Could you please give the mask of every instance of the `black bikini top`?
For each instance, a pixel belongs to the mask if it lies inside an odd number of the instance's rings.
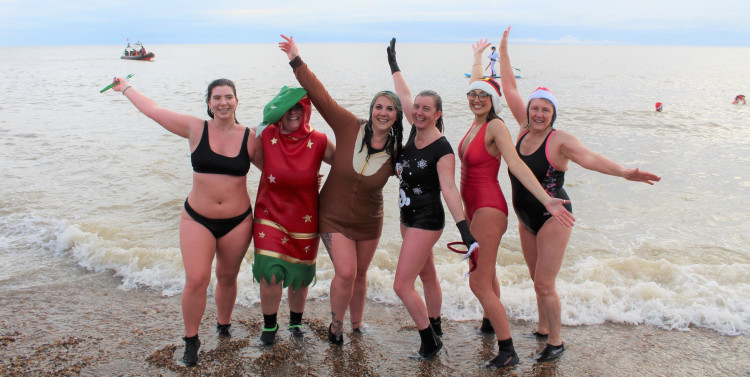
[[[234,176],[246,176],[250,168],[250,160],[247,149],[247,143],[250,129],[246,127],[239,155],[235,157],[227,157],[213,152],[210,147],[207,121],[204,121],[204,126],[201,139],[197,147],[191,154],[191,160],[194,172],[203,173],[231,175]]]

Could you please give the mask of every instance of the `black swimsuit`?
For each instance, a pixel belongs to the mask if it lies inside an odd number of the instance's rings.
[[[236,176],[246,176],[250,168],[250,160],[247,149],[247,143],[249,135],[249,128],[246,127],[240,151],[236,157],[229,157],[214,153],[210,146],[207,121],[204,121],[203,133],[200,141],[197,147],[191,154],[191,161],[194,172],[214,174],[222,174]]]
[[[204,121],[204,126],[201,139],[197,147],[191,154],[191,160],[194,172],[213,174],[222,174],[234,176],[245,176],[248,172],[250,168],[250,159],[248,154],[247,145],[249,134],[249,128],[246,128],[239,154],[235,157],[227,157],[216,153],[211,150],[209,140],[207,121]],[[238,225],[249,215],[252,213],[252,205],[242,214],[238,216],[226,219],[212,219],[201,215],[191,207],[186,199],[184,206],[187,213],[196,221],[208,229],[213,235],[217,239],[227,234]]]
[[[516,145],[516,150],[519,156],[530,169],[550,197],[568,200],[569,198],[566,192],[563,188],[565,172],[556,169],[548,160],[546,150],[548,139],[556,130],[552,130],[547,136],[542,144],[536,151],[529,155],[522,155],[520,151],[521,143],[528,133],[524,134],[518,141]],[[512,201],[515,212],[520,222],[530,231],[536,235],[543,225],[551,216],[542,203],[537,200],[509,170],[512,189]],[[572,213],[572,206],[569,201],[564,207]]]
[[[412,127],[409,138],[397,160],[396,171],[400,181],[399,205],[401,223],[405,226],[428,230],[442,230],[444,226],[445,216],[440,196],[440,183],[437,168],[438,161],[445,155],[454,153],[450,144],[444,136],[438,139],[422,149],[418,149],[415,144],[416,128]]]

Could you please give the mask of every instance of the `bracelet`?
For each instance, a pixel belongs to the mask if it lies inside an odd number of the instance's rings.
[[[127,91],[130,87],[131,89],[131,86],[127,86],[124,90],[123,88],[122,94],[125,95],[126,89]]]

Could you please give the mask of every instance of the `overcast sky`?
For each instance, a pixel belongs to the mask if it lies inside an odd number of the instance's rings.
[[[383,0],[365,1],[315,0],[260,1],[96,0],[0,0],[0,46],[49,45],[103,45],[124,44],[126,39],[140,40],[147,44],[246,43],[276,43],[280,33],[294,36],[300,42],[383,42],[393,36],[404,42],[451,43],[472,42],[481,37],[498,40],[507,24],[513,26],[513,43],[623,44],[652,45],[750,46],[750,0],[649,0],[601,1],[579,0],[498,0],[476,1],[438,0]]]

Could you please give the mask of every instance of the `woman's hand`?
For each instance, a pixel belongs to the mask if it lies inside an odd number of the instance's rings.
[[[491,45],[491,43],[486,39],[481,39],[477,41],[477,43],[472,45],[473,50],[474,52],[474,56],[479,55],[481,56],[483,52],[487,47]]]
[[[397,63],[396,56],[395,46],[396,40],[395,38],[392,38],[391,42],[390,40],[390,45],[387,49],[387,56],[389,65],[391,69],[392,74],[396,72],[401,71],[400,70]]]
[[[279,43],[280,49],[286,53],[290,61],[299,56],[298,49],[294,41],[293,37],[287,37],[283,34],[279,35],[286,41]]]
[[[512,27],[508,26],[508,28],[504,31],[500,44],[500,52],[504,52],[507,53],[508,39],[509,33]]]
[[[116,84],[112,89],[117,92],[121,92],[129,86],[129,85],[125,78],[121,77],[114,77],[113,82],[113,83],[117,83]]]
[[[656,182],[660,181],[662,178],[652,173],[641,171],[637,168],[634,169],[626,169],[623,178],[631,181],[642,182],[652,185]]]
[[[545,207],[552,216],[556,218],[558,222],[565,226],[570,227],[574,226],[575,219],[571,213],[562,205],[566,204],[571,202],[568,200],[564,200],[557,198],[550,198],[544,204]]]

